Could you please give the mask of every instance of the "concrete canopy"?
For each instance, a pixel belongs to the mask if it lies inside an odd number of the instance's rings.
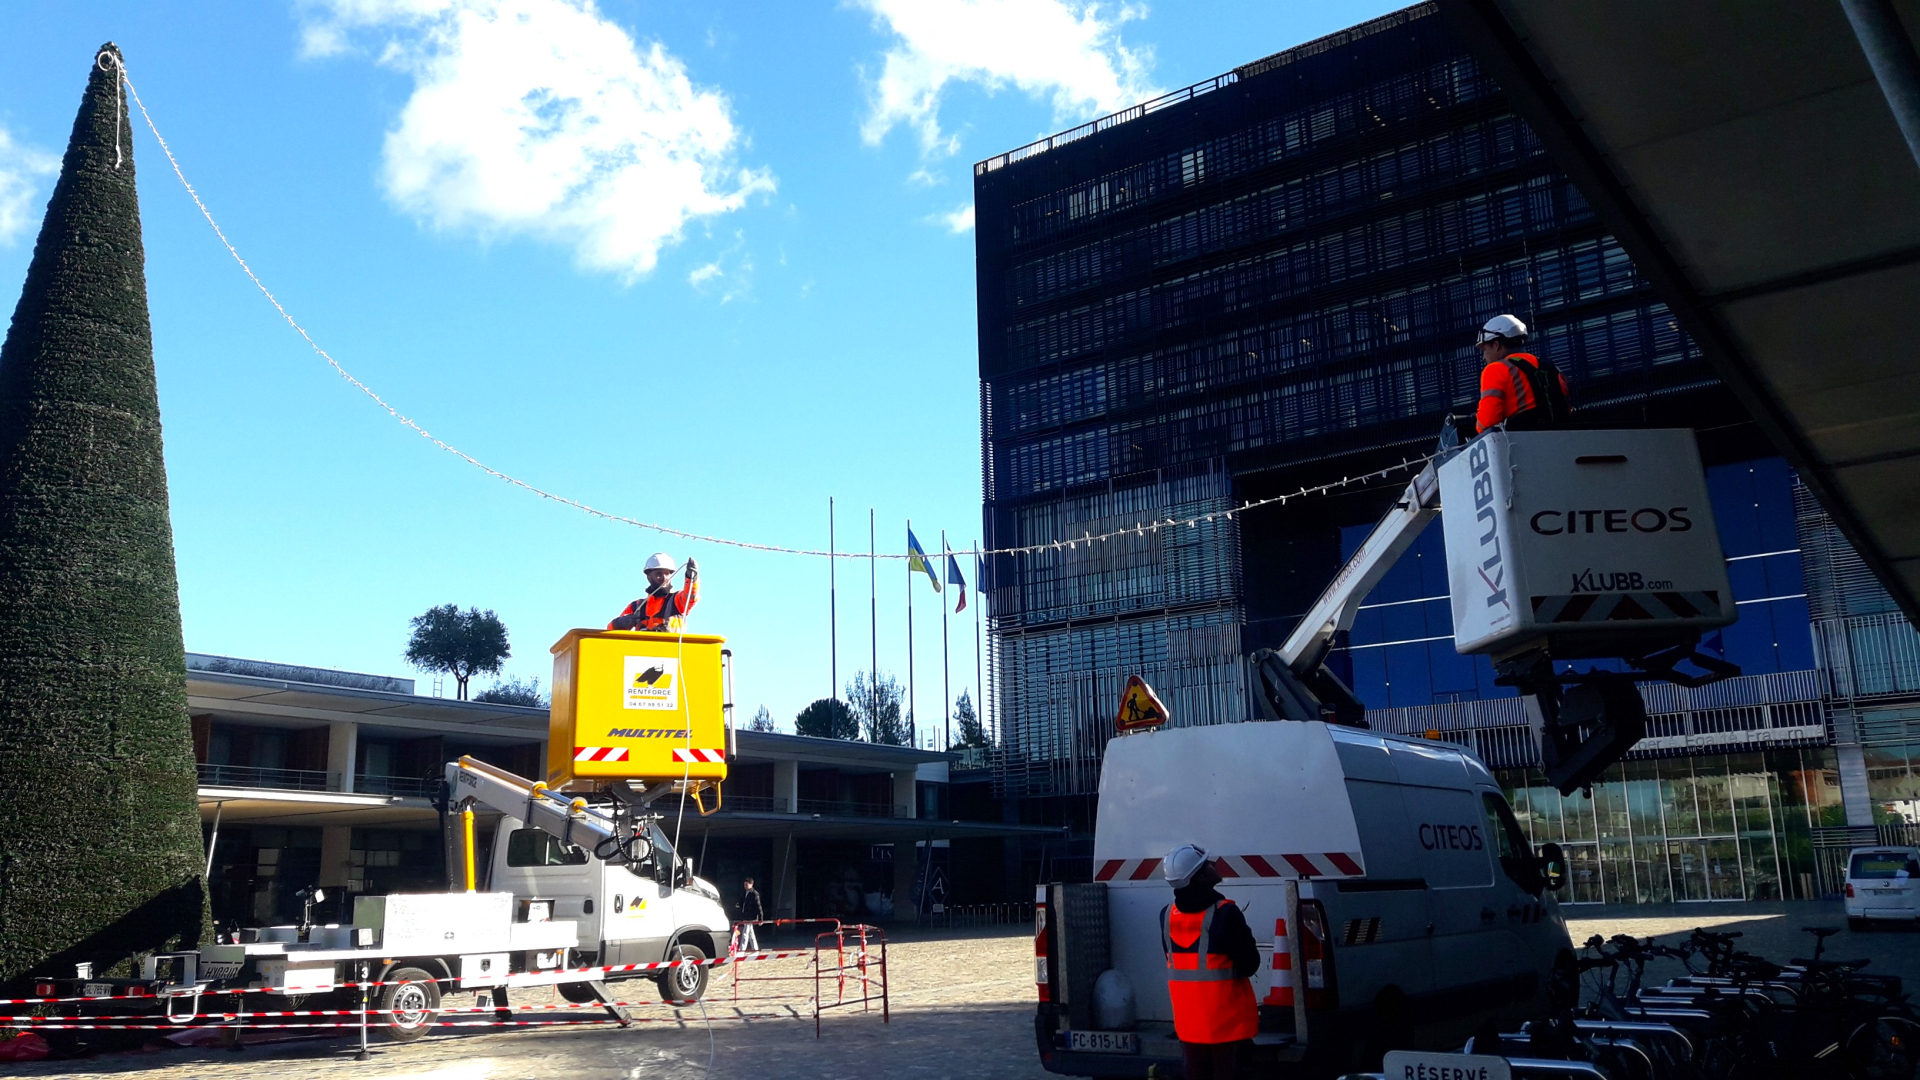
[[[1441,0],[1441,7],[1730,385],[1911,618],[1920,613],[1920,359],[1912,305],[1920,296],[1920,171],[1842,7],[1837,1],[1736,4],[1698,0],[1612,0],[1603,4],[1540,0]],[[1896,0],[1909,37],[1920,22],[1916,0]]]

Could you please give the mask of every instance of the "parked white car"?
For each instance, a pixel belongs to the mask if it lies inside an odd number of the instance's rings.
[[[1874,921],[1920,922],[1920,847],[1866,847],[1850,851],[1845,889],[1845,912],[1851,929],[1864,930]]]

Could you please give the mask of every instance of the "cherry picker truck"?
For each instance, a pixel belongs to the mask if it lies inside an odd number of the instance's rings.
[[[1177,728],[1121,718],[1102,763],[1091,882],[1039,885],[1035,924],[1036,1042],[1043,1067],[1070,1076],[1144,1077],[1155,1064],[1177,1069],[1161,916],[1171,898],[1158,863],[1176,845],[1197,844],[1214,859],[1223,892],[1241,908],[1263,958],[1252,984],[1261,1023],[1251,1053],[1261,1076],[1326,1076],[1377,1065],[1384,1048],[1436,1051],[1458,1046],[1478,1025],[1534,1018],[1577,995],[1577,966],[1553,893],[1567,881],[1567,860],[1556,844],[1533,849],[1487,765],[1458,743],[1367,731],[1364,706],[1325,661],[1367,596],[1436,516],[1444,525],[1453,634],[1458,652],[1490,655],[1500,682],[1521,691],[1547,774],[1563,795],[1587,786],[1645,733],[1647,715],[1635,683],[1650,678],[1697,686],[1739,673],[1737,667],[1698,651],[1700,634],[1736,618],[1695,440],[1689,430],[1489,432],[1463,445],[1450,423],[1438,448],[1280,646],[1248,657],[1253,722]]]
[[[75,1023],[159,1024],[166,1028],[237,1023],[227,1015],[313,1008],[356,1013],[364,1002],[372,1026],[403,1042],[431,1032],[449,995],[472,992],[504,1019],[508,990],[553,986],[569,1001],[600,1006],[624,1025],[629,1019],[608,984],[648,978],[668,1004],[693,1004],[704,992],[711,965],[729,957],[730,926],[716,889],[674,850],[664,796],[677,796],[676,814],[716,810],[731,746],[730,657],[720,636],[573,629],[556,644],[547,778],[532,781],[469,756],[446,765],[443,804],[449,837],[450,891],[355,896],[350,925],[315,925],[311,913],[326,891],[318,886],[300,890],[305,912],[299,925],[250,928],[198,949],[146,957],[136,979],[93,978],[91,966],[35,979],[37,997],[63,999],[53,1011]],[[477,848],[476,812],[499,814],[489,860]]]

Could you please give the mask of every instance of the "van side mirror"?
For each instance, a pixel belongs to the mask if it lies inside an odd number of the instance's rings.
[[[1545,888],[1550,891],[1558,891],[1566,885],[1568,874],[1568,866],[1564,850],[1557,843],[1549,842],[1541,846],[1538,861],[1539,871]]]

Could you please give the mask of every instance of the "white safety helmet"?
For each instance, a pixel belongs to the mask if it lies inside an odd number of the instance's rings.
[[[671,574],[677,571],[677,567],[671,555],[664,552],[656,552],[647,559],[644,568],[645,572],[660,569],[664,570]]]
[[[1496,339],[1505,339],[1511,342],[1523,342],[1529,333],[1526,324],[1511,314],[1500,314],[1489,320],[1482,328],[1476,338],[1475,345],[1483,344]]]
[[[1173,849],[1162,861],[1163,876],[1175,889],[1188,886],[1196,872],[1210,861],[1210,855],[1198,845],[1188,843]]]

